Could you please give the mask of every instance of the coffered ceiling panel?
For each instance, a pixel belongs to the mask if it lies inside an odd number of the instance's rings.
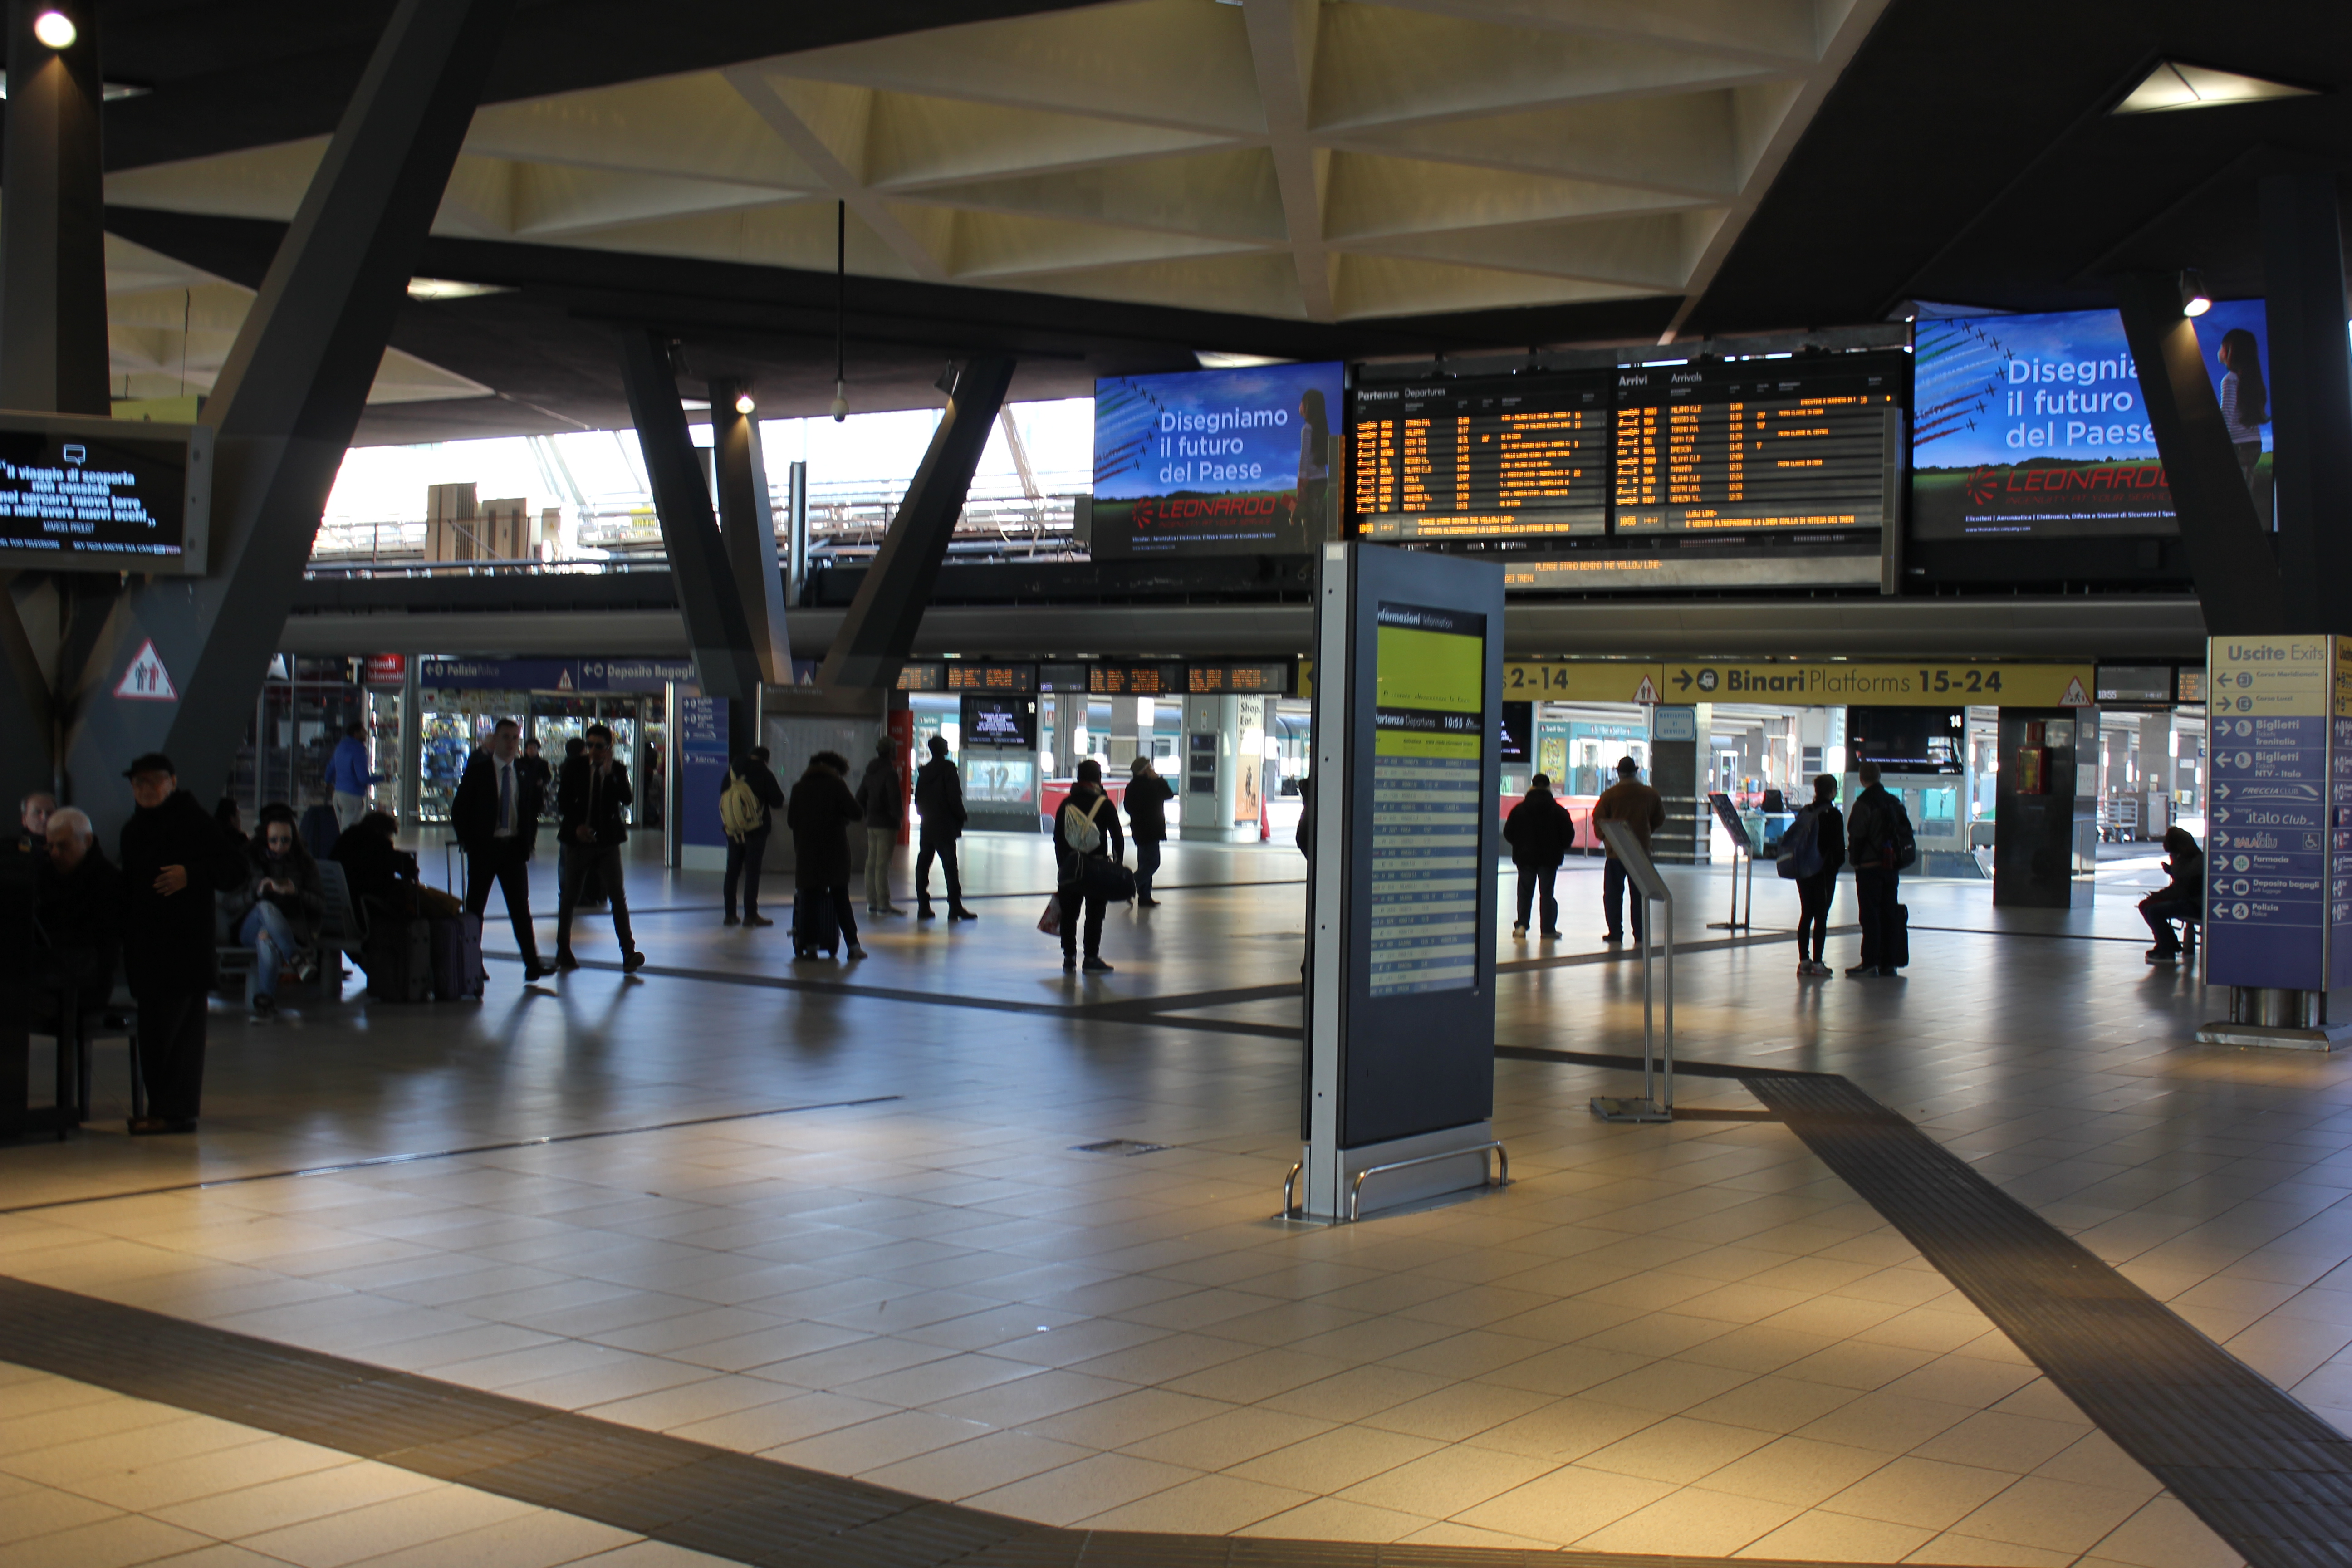
[[[1556,304],[1633,294],[1695,296],[1885,0],[1118,0],[1114,3],[968,23],[492,105],[478,112],[436,227],[439,235],[823,270],[833,267],[836,204],[847,209],[848,268],[861,275],[1318,321]],[[285,219],[293,214],[324,143],[314,138],[118,172],[108,182],[110,203],[185,213]]]

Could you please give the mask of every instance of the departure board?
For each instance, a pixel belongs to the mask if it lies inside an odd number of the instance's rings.
[[[1614,528],[1621,534],[1736,530],[1882,528],[1888,522],[1902,385],[1900,364],[1849,365],[1776,360],[1629,367],[1618,373],[1612,454]]]
[[[1355,393],[1351,427],[1353,503],[1365,536],[1378,540],[1491,539],[1602,534],[1607,527],[1611,386],[1607,372],[1367,385]]]

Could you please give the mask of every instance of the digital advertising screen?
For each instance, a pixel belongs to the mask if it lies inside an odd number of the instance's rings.
[[[1938,540],[2169,535],[2178,531],[2173,502],[2140,393],[2138,375],[2118,311],[2101,310],[2049,314],[1922,319],[1916,323],[1916,384],[1912,446],[1912,515],[1915,538]],[[2192,324],[2258,511],[2269,521],[2272,470],[2265,318],[2262,301],[2218,301]]]
[[[0,566],[191,575],[204,571],[208,536],[212,432],[209,427],[69,416],[0,415]]]
[[[1339,499],[1330,485],[1331,437],[1341,433],[1343,366],[1338,363],[1272,365],[1099,380],[1095,403],[1092,553],[1097,558],[1172,555],[1303,553],[1328,536]]]
[[[1035,746],[1035,700],[1027,698],[966,695],[961,699],[961,740],[962,744],[1034,750]]]
[[[1890,449],[1890,421],[1899,418],[1905,368],[1895,355],[1812,361],[1786,357],[1700,364],[1631,366],[1618,373],[1613,444],[1614,529],[1619,534],[1686,533],[1715,530],[1878,529],[1887,524],[1899,445]]]
[[[1358,386],[1350,414],[1352,497],[1364,536],[1377,540],[1542,538],[1606,532],[1611,404],[1610,375],[1604,371]]]

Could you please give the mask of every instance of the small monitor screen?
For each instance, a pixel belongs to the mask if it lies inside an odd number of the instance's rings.
[[[1913,532],[1918,539],[1990,541],[2040,538],[2177,534],[2175,506],[2141,393],[2140,373],[2116,310],[1921,320],[1916,322],[1912,464]],[[2271,516],[2271,435],[2264,307],[2255,301],[2219,301],[2193,322],[2198,342],[2259,514]]]
[[[1529,745],[1533,726],[1533,703],[1529,701],[1505,701],[1500,704],[1500,762],[1505,769],[1526,765],[1529,757]]]
[[[1035,745],[1035,701],[1030,698],[967,695],[961,699],[961,740],[963,744],[1032,750]]]
[[[1313,363],[1108,379],[1097,382],[1091,551],[1097,557],[1306,552],[1329,533],[1337,500],[1330,485],[1333,437],[1341,433],[1343,365]]]
[[[1965,710],[1916,707],[1848,707],[1846,749],[1849,768],[1866,761],[1876,763],[1885,772],[1912,773],[1958,773],[1964,770],[1965,741]]]

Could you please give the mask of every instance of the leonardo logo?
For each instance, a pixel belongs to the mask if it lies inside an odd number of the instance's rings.
[[[1989,465],[1979,465],[1964,480],[1964,491],[1970,503],[1979,506],[1988,505],[1999,492],[2000,485],[1999,470]]]

